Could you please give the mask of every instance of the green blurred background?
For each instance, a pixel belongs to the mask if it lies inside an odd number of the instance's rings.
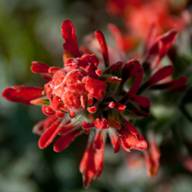
[[[39,150],[37,146],[37,137],[31,131],[34,124],[44,117],[38,107],[30,107],[8,102],[0,98],[0,192],[79,192],[83,191],[94,192],[133,192],[152,191],[159,192],[163,191],[184,192],[192,192],[192,179],[191,174],[177,171],[173,178],[169,176],[165,177],[150,178],[146,177],[145,167],[127,167],[127,157],[124,153],[114,154],[111,149],[107,147],[105,155],[105,167],[102,176],[88,189],[83,189],[82,186],[81,176],[78,170],[79,163],[86,143],[84,138],[79,138],[64,152],[60,154],[55,154],[50,147],[43,151]],[[82,37],[98,28],[106,30],[107,23],[116,20],[115,18],[110,18],[105,11],[105,1],[99,0],[0,0],[0,92],[5,87],[16,84],[38,85],[43,80],[37,75],[31,74],[30,69],[31,61],[36,60],[48,63],[50,65],[62,65],[62,40],[60,34],[60,26],[63,20],[67,18],[71,18],[77,28],[79,40],[81,43]],[[192,125],[187,123],[189,128]]]

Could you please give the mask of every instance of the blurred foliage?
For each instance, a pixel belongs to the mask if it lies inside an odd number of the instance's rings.
[[[37,60],[56,65],[62,65],[62,41],[60,35],[60,25],[63,19],[68,18],[72,19],[77,27],[79,38],[98,28],[106,30],[106,24],[113,21],[117,22],[117,18],[111,18],[106,14],[105,7],[105,1],[98,0],[5,0],[0,0],[0,92],[4,87],[16,84],[26,84],[30,85],[39,83],[40,77],[30,73],[30,65],[32,60]],[[37,137],[32,134],[31,130],[34,124],[43,117],[39,109],[22,105],[9,103],[0,98],[0,192],[80,192],[85,191],[82,187],[81,176],[78,170],[79,162],[86,143],[86,139],[81,137],[74,142],[71,147],[64,152],[56,155],[51,148],[42,151],[37,148]],[[182,93],[172,95],[166,93],[158,98],[158,92],[152,95],[152,99],[155,104],[151,110],[153,115],[146,120],[141,120],[137,124],[143,130],[150,129],[154,129],[157,133],[161,131],[162,135],[158,138],[161,143],[162,159],[161,158],[162,168],[157,178],[146,178],[145,167],[134,168],[127,166],[126,154],[121,153],[117,155],[113,153],[111,149],[106,149],[105,160],[105,167],[102,176],[86,191],[91,192],[132,192],[151,191],[158,192],[162,191],[181,192],[190,192],[192,188],[192,174],[186,170],[181,164],[180,158],[192,153],[192,125],[178,109],[182,102],[187,105],[191,103],[191,89],[185,95]],[[182,53],[176,59],[174,63],[178,67],[176,72],[186,74],[190,79],[190,83],[192,83],[192,63],[191,48],[180,47]],[[186,35],[191,37],[191,27]],[[189,67],[189,70],[184,71],[184,66]],[[188,51],[183,52],[184,48]]]

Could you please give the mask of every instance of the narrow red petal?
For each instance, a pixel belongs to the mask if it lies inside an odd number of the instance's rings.
[[[79,169],[82,174],[85,172],[87,166],[88,158],[89,154],[93,152],[93,150],[90,144],[89,146],[87,146],[84,153],[79,166]],[[92,157],[92,154],[91,155]]]
[[[94,179],[96,175],[96,171],[95,164],[94,160],[95,150],[93,146],[93,144],[89,144],[86,149],[83,155],[83,157],[80,163],[80,167],[79,167],[81,174],[82,172],[83,178],[83,183],[85,187],[88,187],[90,184]]]
[[[157,65],[160,62],[163,57],[167,54],[169,50],[172,46],[176,39],[177,31],[173,30],[172,30],[162,35],[158,38],[157,39],[152,45],[149,49],[148,52],[147,56],[147,60],[150,60],[152,57],[153,59],[156,58],[157,60]]]
[[[57,119],[58,118],[54,115],[52,115],[36,124],[33,128],[33,133],[37,134],[38,135],[43,135],[41,134],[45,132],[44,131],[48,129],[52,123],[56,121]]]
[[[112,65],[108,68],[107,69],[104,73],[106,74],[111,73],[113,74],[121,70],[123,66],[124,63],[122,62],[118,62]]]
[[[64,40],[65,41],[63,47],[64,45],[64,49],[65,53],[64,53],[66,57],[76,57],[80,56],[80,53],[77,40],[75,27],[74,27],[73,23],[69,20],[65,20],[62,24],[61,33]]]
[[[176,39],[177,32],[176,30],[172,30],[168,32],[162,36],[161,36],[159,40],[161,44],[160,49],[160,55],[161,59],[165,54],[167,54],[168,51],[172,46]]]
[[[111,129],[109,131],[109,136],[111,143],[112,146],[115,153],[119,151],[120,147],[120,142],[119,137],[115,130]]]
[[[42,90],[44,89],[40,88],[32,87],[18,86],[14,86],[16,87],[9,87],[5,89],[4,90],[2,94],[2,96],[8,100],[13,102],[17,102],[26,104],[30,104],[30,101],[37,98],[42,96]]]
[[[31,66],[31,70],[33,73],[46,74],[48,73],[49,66],[48,65],[37,61],[33,61]]]
[[[133,125],[128,122],[126,122],[125,125],[125,127],[120,130],[120,136],[121,144],[122,148],[126,151],[130,151],[131,149],[140,150],[145,150],[147,147],[147,143],[144,138],[137,130]]]
[[[129,95],[129,99],[132,101],[133,101],[139,105],[141,107],[145,109],[149,109],[150,107],[150,101],[147,97],[135,95]]]
[[[144,85],[144,87],[150,87],[154,85],[160,81],[164,79],[169,76],[171,76],[174,70],[173,66],[171,64],[170,66],[166,66],[160,69],[150,77],[150,78]]]
[[[96,149],[100,149],[102,147],[104,140],[104,135],[103,131],[99,130],[97,130],[94,138],[94,145]]]
[[[106,66],[109,66],[109,61],[108,48],[106,43],[105,38],[102,32],[100,31],[96,31],[95,34],[96,37],[101,49],[104,61]]]
[[[82,173],[83,177],[83,182],[85,187],[88,187],[93,180],[97,178],[97,177],[101,175],[103,168],[104,153],[104,149],[105,143],[103,142],[101,147],[102,148],[98,149],[95,148],[93,143],[89,144],[85,151],[82,159],[80,165],[80,172]]]
[[[158,146],[157,145],[156,141],[153,141],[149,143],[149,149],[146,153],[145,151],[145,161],[147,170],[147,174],[150,176],[154,176],[157,175],[159,169],[160,159],[160,151]]]
[[[97,149],[95,155],[94,159],[96,171],[96,177],[99,177],[101,175],[103,168],[104,154],[104,150],[105,144],[103,141],[99,149]]]
[[[108,122],[106,118],[96,118],[93,123],[94,123],[94,126],[99,129],[105,129],[109,127],[109,126]]]
[[[56,141],[54,144],[54,146],[53,150],[56,152],[61,152],[67,148],[75,139],[75,138],[81,134],[81,131],[80,130],[76,130],[72,132],[71,132],[68,134],[60,136],[61,137],[57,140]]]
[[[53,67],[49,67],[48,72],[49,74],[53,74],[57,72],[57,71],[61,69],[62,68],[58,67],[52,66]]]
[[[151,87],[153,89],[167,89],[169,91],[180,91],[186,88],[187,84],[187,77],[183,76],[178,79],[170,81],[170,82],[158,84]]]
[[[57,119],[54,123],[53,121],[53,124],[43,133],[38,142],[38,145],[40,149],[43,149],[49,146],[52,142],[59,132],[60,130],[59,126],[60,122],[61,121]]]
[[[168,51],[171,47],[175,41],[176,39],[177,31],[173,30],[172,30],[170,31],[169,31],[158,38],[154,44],[153,44],[149,50],[149,55],[159,55],[160,59],[161,58],[166,55]]]
[[[54,115],[55,113],[55,111],[49,106],[43,105],[41,109],[43,114],[45,114],[47,116]]]
[[[138,91],[140,87],[143,77],[144,73],[143,69],[141,65],[137,60],[133,59],[131,60],[126,64],[125,65],[122,70],[122,78],[124,83],[128,78],[134,78],[134,81],[129,91],[130,94],[136,94]]]
[[[53,122],[55,122],[58,118],[54,115],[47,117],[44,121],[44,128],[45,130],[49,128]]]
[[[147,56],[148,59],[152,57],[158,56],[160,51],[160,49],[159,42],[154,42],[156,43],[152,44],[153,45],[149,48]]]

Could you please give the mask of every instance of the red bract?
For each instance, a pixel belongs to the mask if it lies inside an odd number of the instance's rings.
[[[32,87],[18,86],[13,86],[15,87],[10,87],[5,89],[2,94],[2,96],[6,98],[6,99],[10,101],[17,102],[21,103],[30,104],[30,101],[34,99],[38,98],[42,96],[42,93],[43,89],[41,88]]]
[[[150,176],[154,176],[157,175],[159,169],[160,163],[160,151],[158,146],[155,140],[156,139],[152,139],[154,140],[149,143],[149,148],[145,153],[145,161],[147,170],[147,174]]]
[[[160,36],[155,40],[151,42],[152,45],[148,47],[148,49],[146,55],[146,60],[152,63],[150,67],[154,69],[154,68],[158,67],[159,64],[162,58],[167,54],[169,50],[172,46],[174,43],[176,39],[177,31],[173,30],[170,31]]]
[[[135,128],[133,125],[128,122],[126,122],[124,126],[120,131],[120,139],[122,146],[122,148],[126,151],[130,151],[132,149],[141,150],[145,150],[147,147],[147,143],[143,137]]]
[[[39,88],[19,86],[11,88],[6,88],[3,93],[3,96],[10,101],[19,102],[36,105],[41,105],[42,111],[47,117],[36,125],[33,130],[36,134],[40,135],[38,145],[41,150],[53,143],[53,151],[60,152],[66,149],[76,138],[82,134],[88,135],[88,144],[80,165],[80,170],[83,175],[84,186],[87,186],[102,173],[104,154],[105,139],[109,136],[114,152],[118,152],[121,146],[125,151],[138,150],[142,151],[147,149],[147,142],[137,128],[133,126],[132,119],[134,117],[144,118],[149,114],[149,110],[151,103],[148,97],[141,95],[142,92],[148,88],[154,88],[159,86],[170,89],[182,88],[181,80],[183,81],[184,77],[177,80],[172,80],[168,82],[164,82],[165,78],[172,76],[173,70],[172,66],[163,67],[156,71],[152,71],[151,75],[146,75],[142,64],[135,59],[128,61],[122,61],[115,63],[111,63],[108,52],[108,48],[103,33],[100,31],[95,32],[95,37],[98,41],[103,58],[101,59],[95,54],[88,50],[88,52],[80,52],[78,46],[75,29],[71,21],[65,20],[62,26],[62,36],[64,40],[64,63],[63,67],[50,67],[46,64],[39,62],[32,62],[31,69],[33,73],[38,73],[48,79],[43,88]],[[158,47],[157,55],[164,56],[172,43],[173,35],[164,42],[161,37],[156,43],[164,45],[164,49],[160,51],[159,46]]]
[[[77,41],[75,28],[74,27],[70,20],[65,20],[62,25],[61,32],[63,39],[65,39],[65,44],[64,42],[63,46],[65,50],[65,52],[64,57],[66,58],[70,57],[79,56],[80,54]]]
[[[100,148],[96,148],[93,143],[88,144],[88,145],[85,151],[82,159],[80,165],[80,172],[82,173],[83,177],[84,186],[87,187],[88,187],[91,182],[97,177],[100,176],[103,168],[104,150],[104,138],[102,138],[102,142]]]

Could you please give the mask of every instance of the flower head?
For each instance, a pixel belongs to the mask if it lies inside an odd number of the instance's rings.
[[[148,97],[144,96],[142,93],[148,89],[157,88],[161,88],[176,89],[179,81],[181,88],[185,86],[186,79],[174,80],[162,83],[165,78],[172,76],[173,70],[173,66],[162,67],[148,75],[145,72],[144,65],[135,59],[115,63],[111,63],[108,52],[108,48],[103,34],[100,30],[95,32],[95,38],[97,39],[103,58],[102,60],[93,53],[80,51],[77,40],[74,26],[70,20],[65,20],[62,25],[62,36],[64,40],[64,56],[64,63],[63,67],[50,67],[46,64],[37,61],[33,62],[31,69],[33,73],[37,73],[46,77],[47,81],[42,88],[19,86],[6,88],[3,92],[3,96],[10,101],[19,102],[27,104],[40,105],[43,113],[48,117],[36,124],[33,130],[36,134],[40,135],[38,145],[41,150],[53,143],[53,151],[60,152],[66,149],[76,138],[82,134],[88,135],[88,143],[80,165],[80,171],[83,175],[84,186],[87,186],[102,173],[104,154],[104,148],[106,139],[108,136],[115,153],[119,151],[120,147],[126,151],[137,150],[146,150],[148,145],[141,133],[132,123],[132,118],[143,118],[148,116],[151,102]],[[151,63],[151,58],[158,57],[159,61],[167,52],[170,46],[173,42],[172,38],[164,38],[164,36],[158,40],[149,48],[147,59]],[[153,71],[153,66],[149,68]]]

